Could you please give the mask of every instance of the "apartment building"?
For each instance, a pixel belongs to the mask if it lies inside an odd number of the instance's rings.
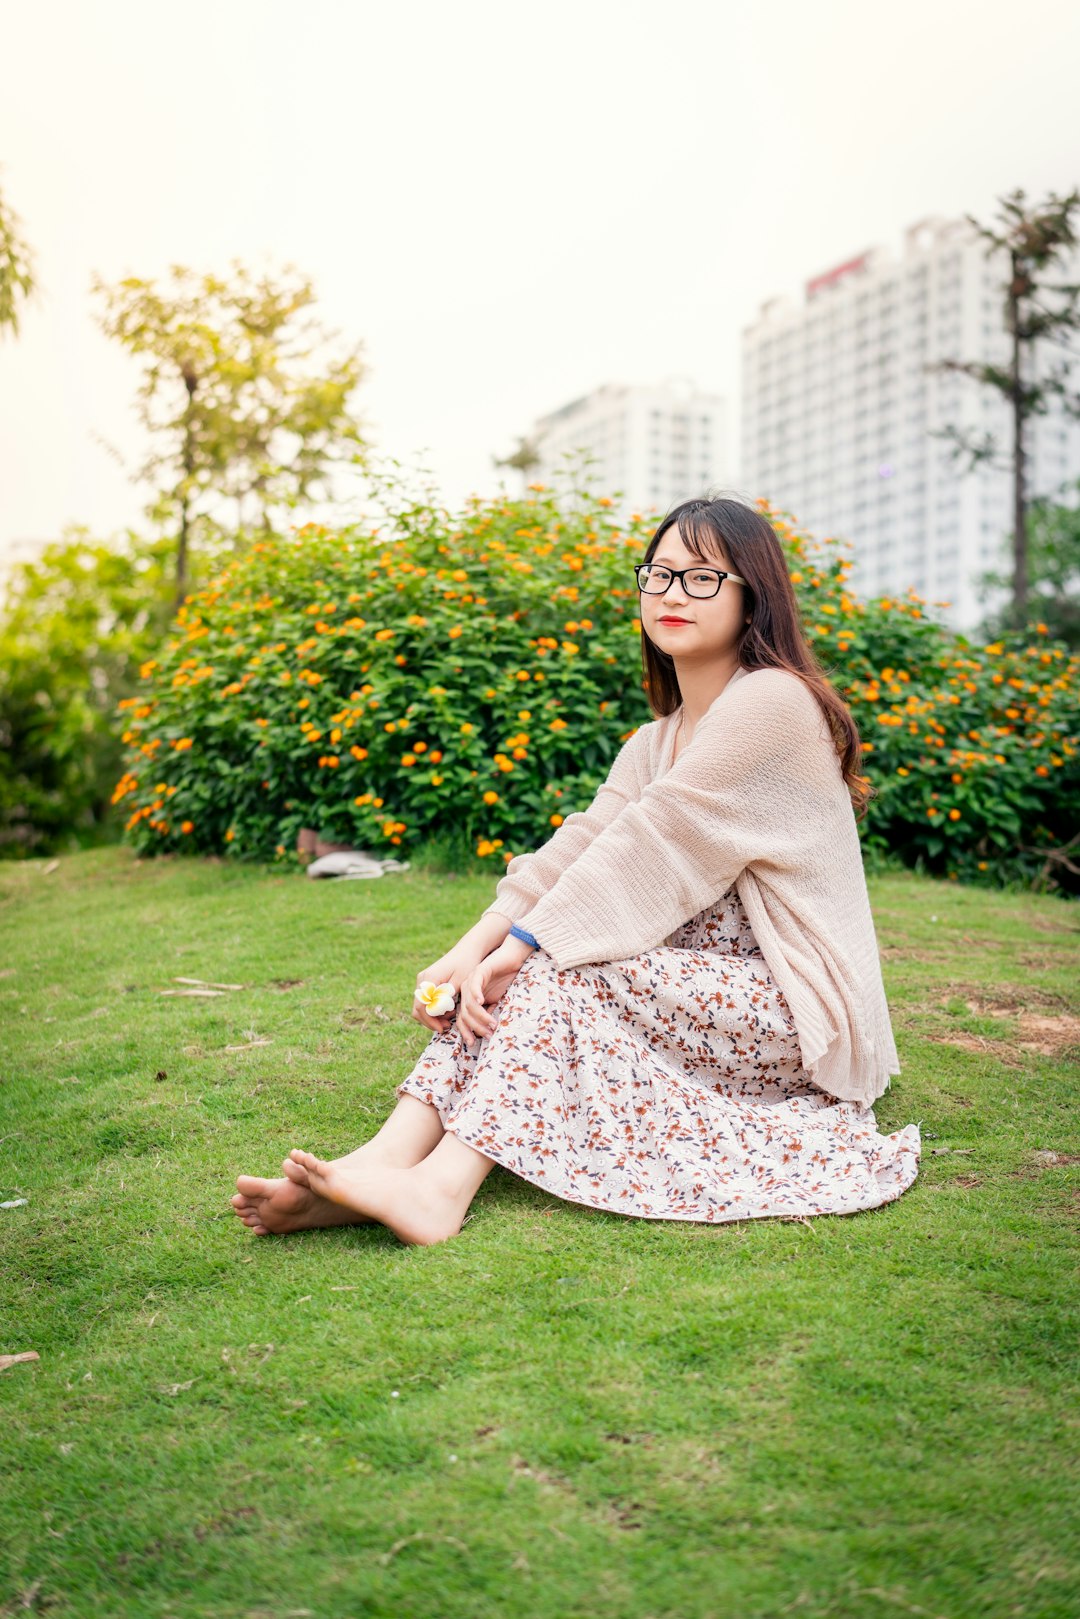
[[[557,474],[565,477],[571,465],[581,468],[580,480],[596,493],[613,496],[620,510],[663,513],[672,505],[725,483],[730,475],[727,401],[720,395],[700,391],[691,379],[673,376],[652,386],[606,384],[535,420],[529,437],[538,445],[541,461],[529,474],[532,479],[552,484]]]
[[[852,543],[852,586],[861,595],[915,592],[951,604],[937,613],[960,630],[973,627],[984,611],[975,592],[975,578],[984,568],[1006,566],[1010,552],[1012,485],[1008,471],[983,467],[965,474],[933,431],[951,424],[979,435],[992,432],[1004,460],[1012,447],[1011,419],[1003,397],[957,373],[927,371],[928,364],[947,358],[1008,364],[1009,341],[1004,328],[1002,255],[986,256],[987,245],[966,221],[934,217],[908,228],[899,255],[877,247],[847,260],[806,282],[802,300],[770,299],[742,334],[740,489],[785,509],[811,534],[840,536]],[[1057,408],[1029,425],[1029,491],[1079,503],[1080,426]],[[1050,345],[1034,359],[1039,370],[1061,352]]]

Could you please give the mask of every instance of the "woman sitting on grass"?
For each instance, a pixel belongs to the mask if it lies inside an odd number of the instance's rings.
[[[257,1236],[348,1223],[382,1222],[407,1244],[439,1243],[458,1233],[481,1183],[495,1163],[569,1202],[640,1218],[712,1222],[866,1211],[898,1198],[916,1178],[921,1142],[917,1124],[881,1136],[872,1108],[899,1070],[855,822],[868,797],[857,727],[804,636],[782,548],[766,517],[738,499],[686,501],[661,521],[638,567],[645,685],[655,716],[627,739],[587,812],[569,815],[540,850],[510,860],[491,904],[450,952],[417,976],[458,991],[456,1012],[434,1017],[418,999],[413,1013],[434,1035],[397,1092],[397,1107],[371,1140],[332,1162],[293,1148],[278,1180],[239,1176],[232,1206]]]

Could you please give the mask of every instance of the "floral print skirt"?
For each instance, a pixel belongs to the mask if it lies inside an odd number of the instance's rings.
[[[398,1091],[435,1106],[447,1130],[510,1171],[563,1200],[629,1216],[712,1223],[760,1217],[797,1217],[868,1210],[897,1199],[916,1179],[921,1146],[918,1124],[882,1136],[871,1108],[830,1097],[806,1076],[790,1010],[765,963],[734,885],[716,904],[681,926],[663,945],[637,956],[560,970],[543,949],[533,951],[492,1011],[498,1027],[475,1044],[453,1025],[435,1034]]]

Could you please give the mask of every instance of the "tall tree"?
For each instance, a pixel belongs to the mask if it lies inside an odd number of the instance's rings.
[[[238,545],[259,532],[279,533],[285,516],[317,493],[330,494],[332,466],[364,459],[363,424],[351,413],[349,399],[366,370],[358,343],[341,358],[316,361],[317,350],[331,338],[313,319],[297,320],[316,298],[311,283],[288,265],[280,281],[251,275],[239,261],[233,261],[229,280],[172,265],[172,285],[161,292],[154,282],[129,276],[111,287],[95,275],[92,289],[103,301],[102,328],[145,362],[137,409],[153,448],[133,476],[156,490],[147,513],[176,533],[176,600],[187,592],[193,536],[214,544],[231,535]]]
[[[988,641],[995,641],[1004,633],[1025,628],[1029,618],[1038,618],[1052,639],[1064,641],[1073,651],[1080,651],[1080,507],[1061,505],[1050,499],[1035,498],[1027,510],[1027,556],[1030,592],[1024,611],[1018,613],[1013,602],[1007,600],[985,616],[978,633]],[[1006,573],[989,569],[979,576],[979,597],[984,604],[1000,595],[1010,582]],[[1080,495],[1080,485],[1075,485],[1075,492]]]
[[[1033,491],[1029,490],[1027,430],[1030,418],[1046,414],[1056,400],[1066,415],[1080,421],[1080,393],[1070,386],[1069,337],[1080,330],[1080,282],[1049,280],[1067,265],[1075,265],[1073,253],[1079,243],[1072,215],[1080,208],[1080,188],[1061,198],[1051,191],[1041,204],[1028,203],[1022,187],[999,199],[999,228],[984,225],[971,214],[964,217],[987,244],[985,256],[1008,261],[1003,284],[1003,315],[1010,342],[1009,361],[1003,366],[951,358],[929,365],[930,370],[960,372],[1003,395],[1011,410],[1013,443],[1007,460],[1013,484],[1013,537],[1012,608],[1017,623],[1025,620],[1029,587],[1028,542],[1028,510]],[[956,458],[968,460],[968,471],[981,463],[1002,464],[993,434],[977,436],[951,425],[932,435],[952,441]],[[1048,351],[1061,346],[1068,352],[1056,357]]]
[[[33,253],[20,234],[21,220],[5,201],[0,191],[0,337],[9,329],[14,337],[18,337],[20,330],[19,298],[27,300],[37,289],[33,265]]]

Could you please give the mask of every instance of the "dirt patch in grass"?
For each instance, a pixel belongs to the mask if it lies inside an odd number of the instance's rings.
[[[999,985],[988,991],[979,985],[957,983],[946,985],[932,1004],[907,1008],[916,1019],[928,1017],[938,1021],[960,999],[972,1017],[1007,1020],[1016,1027],[993,1036],[973,1030],[937,1026],[926,1031],[926,1039],[976,1053],[990,1053],[1013,1065],[1021,1065],[1025,1057],[1035,1053],[1057,1059],[1073,1048],[1080,1048],[1080,1018],[1059,995],[1030,986]]]
[[[1018,923],[1031,927],[1036,931],[1054,934],[1074,933],[1080,931],[1067,919],[1034,913],[1019,913],[1016,919]]]
[[[1072,1014],[1043,1015],[1022,1013],[1019,1018],[1023,1037],[1019,1043],[1022,1050],[1035,1051],[1052,1056],[1058,1056],[1068,1049],[1080,1046],[1080,1017]]]
[[[1029,1181],[1039,1178],[1046,1171],[1057,1167],[1074,1165],[1080,1162],[1080,1154],[1044,1149],[1031,1152],[1023,1163],[1008,1173],[1011,1178]],[[1071,1217],[1080,1217],[1080,1187],[1073,1187],[1070,1200],[1064,1207],[1064,1212]]]

